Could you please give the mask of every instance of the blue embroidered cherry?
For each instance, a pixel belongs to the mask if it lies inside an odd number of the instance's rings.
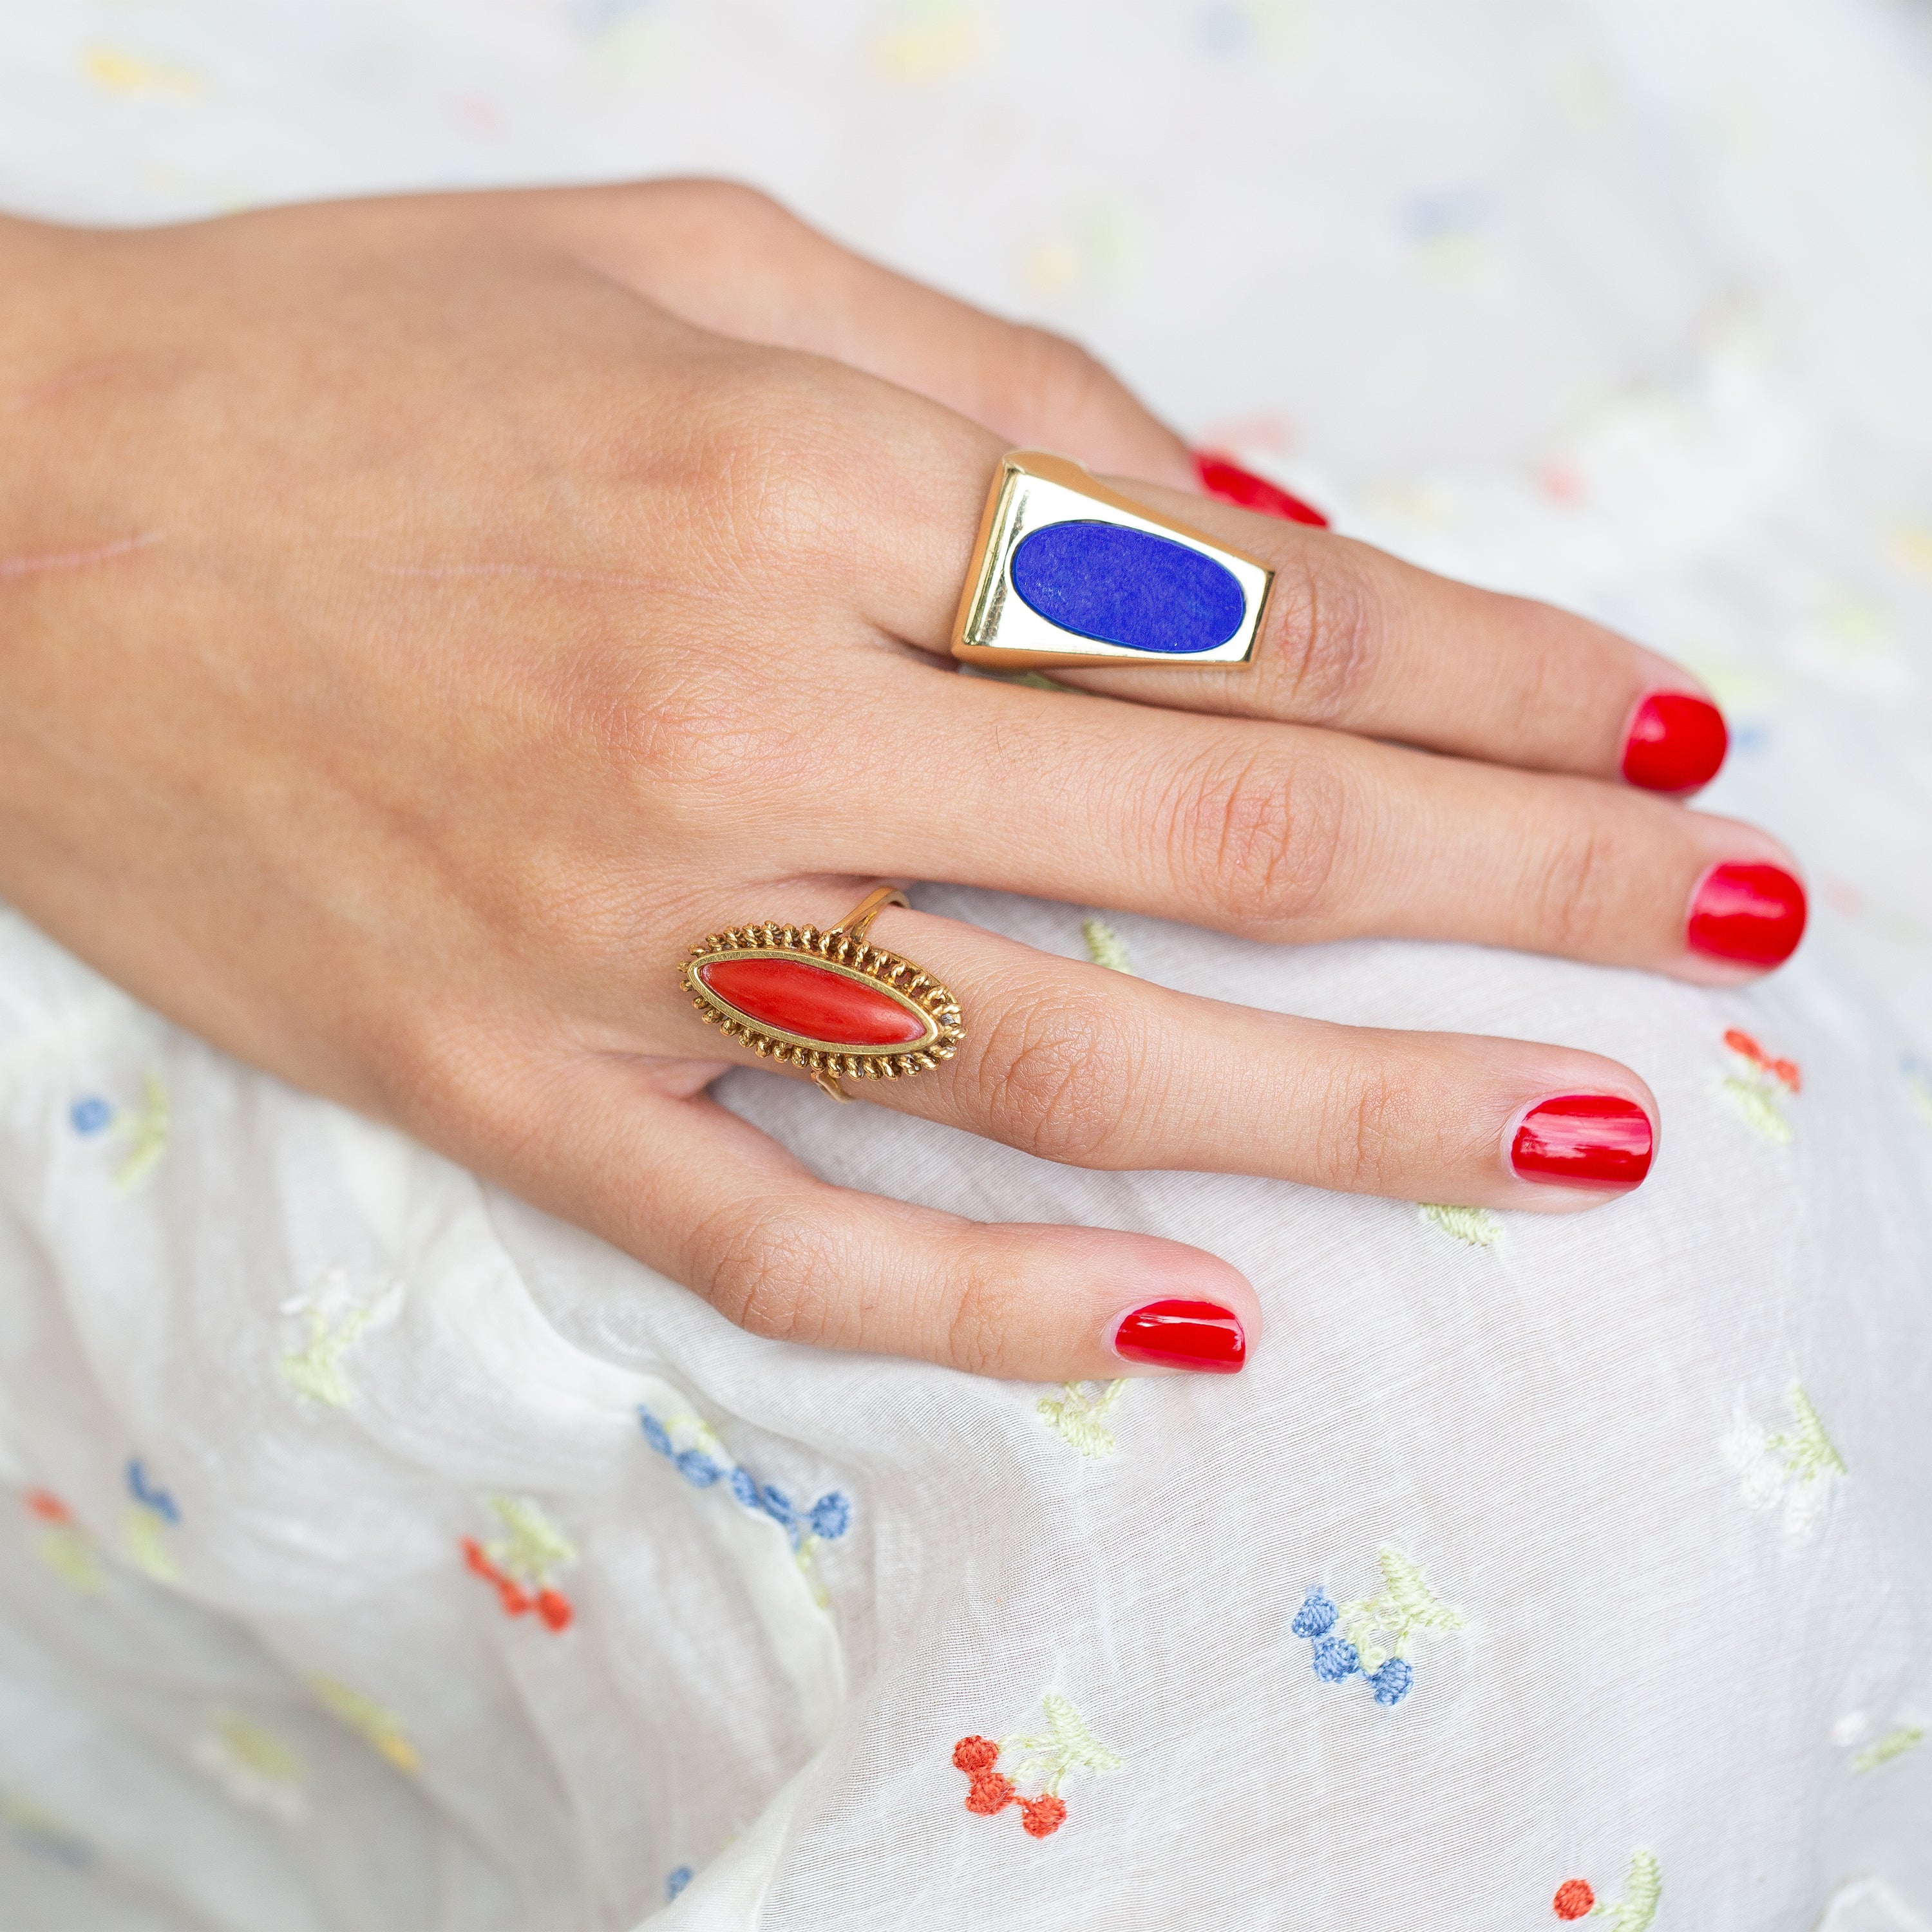
[[[1359,1656],[1355,1645],[1337,1636],[1328,1636],[1316,1642],[1313,1652],[1313,1668],[1317,1676],[1325,1682],[1340,1683],[1359,1669]]]
[[[1390,1707],[1400,1702],[1413,1685],[1413,1670],[1406,1659],[1391,1657],[1367,1676],[1366,1681],[1372,1687],[1376,1702]]]
[[[1310,1590],[1291,1624],[1292,1634],[1298,1637],[1312,1640],[1327,1635],[1336,1621],[1338,1612],[1336,1605],[1324,1588],[1318,1586]]]

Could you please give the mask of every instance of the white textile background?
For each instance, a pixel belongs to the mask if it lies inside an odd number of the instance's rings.
[[[1070,955],[1108,916],[1135,970],[1178,987],[1340,1019],[1548,1036],[1627,1060],[1662,1101],[1661,1156],[1637,1197],[1583,1217],[1457,1217],[1245,1179],[1080,1174],[747,1072],[725,1090],[828,1176],[977,1215],[1138,1227],[1212,1247],[1256,1282],[1270,1326],[1241,1378],[1060,1392],[755,1342],[669,1284],[397,1140],[238,1066],[163,1024],[0,911],[0,1920],[4,1931],[461,1932],[927,1927],[1540,1928],[1590,1892],[1616,1932],[1903,1932],[1932,1910],[1932,50],[1924,11],[1858,0],[1390,0],[1019,1],[377,0],[14,0],[0,12],[0,206],[56,218],[148,222],[295,196],[702,170],[757,180],[848,240],[976,298],[1083,334],[1175,422],[1330,506],[1341,526],[1442,568],[1573,603],[1695,664],[1727,705],[1737,748],[1708,802],[1786,837],[1814,884],[1814,928],[1796,962],[1760,988],[1729,993],[1471,949],[1375,944],[1286,951],[1109,914],[931,886],[920,902]],[[1293,1621],[1312,1588],[1412,1633],[1406,1696],[1322,1677]],[[1046,1837],[968,1809],[955,1741],[983,1732],[1029,1796],[1057,1772],[1066,1822]]]

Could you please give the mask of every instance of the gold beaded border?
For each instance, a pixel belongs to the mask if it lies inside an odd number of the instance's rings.
[[[702,1020],[749,1046],[757,1055],[805,1068],[832,1091],[840,1074],[866,1078],[909,1077],[952,1058],[965,1034],[957,1000],[946,988],[909,960],[854,938],[841,926],[825,930],[767,923],[714,933],[693,946],[681,976]],[[772,1028],[742,1012],[703,984],[698,968],[710,959],[769,958],[802,959],[880,989],[922,1022],[925,1034],[915,1044],[873,1047],[844,1046]]]

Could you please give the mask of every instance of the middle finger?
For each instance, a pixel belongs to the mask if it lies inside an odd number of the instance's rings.
[[[1275,941],[1308,942],[1370,935],[1465,940],[1662,971],[1706,982],[1734,982],[1778,964],[1797,945],[1805,903],[1790,854],[1764,832],[1611,784],[1440,757],[1318,728],[1204,717],[962,676],[952,681],[920,811],[878,823],[876,785],[849,788],[837,830],[820,824],[805,862],[935,878],[1174,918]],[[892,668],[923,694],[929,716],[933,686],[915,667]]]

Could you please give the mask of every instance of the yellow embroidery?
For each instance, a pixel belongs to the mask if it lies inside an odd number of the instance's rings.
[[[1792,1425],[1788,1430],[1768,1433],[1756,1423],[1739,1396],[1731,1430],[1721,1443],[1724,1455],[1742,1475],[1744,1499],[1753,1508],[1767,1510],[1783,1504],[1786,1529],[1796,1534],[1806,1532],[1827,1505],[1837,1481],[1847,1474],[1846,1466],[1824,1427],[1818,1412],[1800,1384],[1793,1381],[1786,1393]]]
[[[36,1556],[47,1568],[77,1592],[88,1595],[100,1595],[104,1588],[104,1577],[96,1553],[83,1532],[71,1522],[54,1524],[35,1536],[33,1546]]]
[[[1121,1378],[1106,1384],[1099,1396],[1089,1396],[1085,1385],[1075,1382],[1063,1384],[1060,1398],[1042,1397],[1036,1404],[1037,1412],[1054,1430],[1084,1456],[1091,1457],[1111,1454],[1117,1446],[1115,1437],[1100,1419],[1116,1404],[1131,1378]]]
[[[1016,1736],[1003,1741],[999,1747],[1002,1757],[1010,1750],[1017,1754],[1010,1774],[1016,1783],[1022,1778],[1040,1775],[1042,1792],[1055,1795],[1064,1778],[1076,1767],[1094,1774],[1111,1772],[1122,1768],[1123,1757],[1096,1740],[1069,1700],[1058,1693],[1048,1693],[1042,1700],[1049,1730],[1045,1736]]]
[[[1096,916],[1082,921],[1082,935],[1091,962],[1100,966],[1133,976],[1126,947],[1118,932],[1106,922]]]
[[[1752,1129],[1775,1145],[1790,1144],[1793,1132],[1779,1104],[1780,1099],[1799,1091],[1800,1070],[1792,1060],[1771,1057],[1750,1035],[1732,1028],[1724,1035],[1724,1043],[1739,1070],[1720,1078],[1719,1088]]]
[[[298,1395],[319,1403],[340,1408],[347,1406],[352,1392],[343,1366],[344,1356],[364,1332],[393,1321],[402,1304],[401,1285],[391,1283],[368,1303],[357,1300],[342,1269],[332,1269],[308,1293],[284,1304],[283,1312],[304,1323],[305,1340],[280,1355],[277,1367],[285,1381]]]
[[[308,1813],[307,1798],[302,1784],[303,1765],[293,1750],[262,1726],[237,1712],[218,1712],[190,1748],[190,1759],[236,1802],[264,1812],[290,1824],[299,1822]]]
[[[419,1767],[418,1754],[405,1735],[400,1718],[380,1702],[338,1680],[320,1675],[308,1680],[314,1694],[345,1726],[359,1734],[390,1763],[402,1772],[413,1774]]]
[[[1459,1612],[1441,1604],[1430,1591],[1418,1564],[1391,1546],[1384,1546],[1378,1553],[1384,1588],[1379,1595],[1341,1604],[1339,1616],[1342,1636],[1355,1648],[1360,1670],[1370,1676],[1391,1657],[1407,1660],[1417,1634],[1424,1631],[1448,1633],[1461,1629],[1466,1621]]]
[[[873,65],[886,80],[906,86],[931,83],[974,64],[989,44],[987,22],[980,8],[964,0],[899,0],[872,44]]]
[[[1607,1915],[1609,1932],[1648,1932],[1657,1914],[1661,1893],[1660,1866],[1655,1856],[1646,1850],[1633,1851],[1622,1898],[1610,1906],[1598,1906],[1595,1911]]]
[[[171,94],[180,98],[191,98],[202,92],[204,85],[202,77],[192,70],[170,64],[148,60],[97,44],[84,50],[82,64],[89,80],[108,92],[129,96],[156,93]]]
[[[1853,1760],[1853,1770],[1857,1772],[1868,1772],[1906,1754],[1921,1743],[1926,1734],[1923,1726],[1907,1726],[1898,1727],[1857,1755]]]
[[[489,1498],[489,1507],[508,1531],[507,1536],[484,1545],[485,1553],[498,1569],[526,1588],[547,1588],[554,1570],[575,1561],[578,1551],[533,1500],[498,1493]]]
[[[158,1074],[151,1071],[143,1076],[143,1104],[116,1123],[115,1132],[130,1143],[116,1173],[116,1185],[124,1190],[131,1190],[148,1175],[165,1154],[169,1139],[170,1121],[166,1090]]]
[[[1816,1410],[1800,1384],[1792,1382],[1786,1398],[1795,1422],[1792,1430],[1772,1435],[1766,1438],[1766,1448],[1782,1456],[1788,1474],[1800,1483],[1811,1483],[1832,1475],[1845,1475],[1846,1467],[1826,1431]]]
[[[163,1519],[152,1510],[140,1505],[130,1506],[123,1516],[122,1552],[132,1565],[158,1582],[171,1585],[179,1580],[179,1569],[169,1548]]]
[[[1437,1204],[1422,1204],[1420,1211],[1425,1219],[1457,1240],[1474,1246],[1487,1247],[1495,1244],[1501,1232],[1500,1225],[1490,1210],[1481,1208]]]

